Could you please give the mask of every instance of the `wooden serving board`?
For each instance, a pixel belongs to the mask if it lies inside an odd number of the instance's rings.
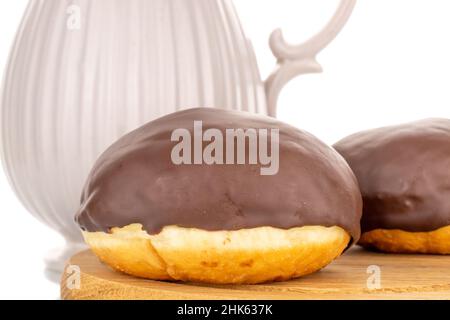
[[[244,299],[403,299],[450,299],[450,256],[402,255],[392,255],[369,252],[359,248],[354,248],[320,272],[292,281],[259,285],[220,286],[188,283],[174,283],[154,281],[139,279],[116,272],[103,264],[89,251],[82,252],[72,257],[68,263],[61,282],[61,299],[137,299],[141,300],[160,299],[211,300]],[[367,284],[374,270],[380,270],[381,286],[377,289],[372,286],[377,283],[370,281],[371,287]],[[79,288],[69,289],[67,284],[73,288],[73,280],[79,269]]]

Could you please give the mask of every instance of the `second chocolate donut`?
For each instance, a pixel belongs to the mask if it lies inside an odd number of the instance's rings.
[[[336,144],[335,148],[344,156],[357,176],[364,201],[361,245],[387,252],[408,253],[450,254],[450,119],[429,119],[421,121],[360,132],[344,139]]]

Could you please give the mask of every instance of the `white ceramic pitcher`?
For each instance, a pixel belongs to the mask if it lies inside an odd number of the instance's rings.
[[[14,44],[6,72],[1,105],[1,139],[2,159],[8,176],[18,196],[29,211],[43,222],[63,235],[69,245],[49,261],[51,269],[62,270],[62,264],[69,254],[81,246],[80,232],[72,219],[77,208],[83,184],[95,160],[110,144],[124,134],[153,119],[181,109],[201,106],[242,110],[275,116],[277,97],[284,84],[299,74],[321,71],[315,57],[339,32],[349,17],[357,0],[343,0],[335,16],[323,31],[302,46],[291,46],[286,44],[279,29],[272,34],[270,44],[279,64],[272,76],[265,83],[260,78],[254,53],[242,30],[231,0],[30,0]]]

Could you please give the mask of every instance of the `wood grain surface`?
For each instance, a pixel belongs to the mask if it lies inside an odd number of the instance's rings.
[[[355,248],[318,273],[292,281],[259,285],[222,286],[187,283],[174,283],[154,281],[135,278],[114,271],[100,262],[90,251],[84,251],[72,257],[68,262],[61,281],[61,299],[114,299],[137,299],[141,300],[156,299],[215,300],[240,299],[398,299],[450,299],[450,256],[402,255],[392,255],[369,252],[359,248]],[[380,271],[380,285],[377,289],[377,282],[372,282],[375,272]]]

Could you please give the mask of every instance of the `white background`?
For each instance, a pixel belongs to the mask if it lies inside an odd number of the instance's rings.
[[[362,129],[430,117],[450,117],[450,0],[359,0],[351,20],[339,37],[318,57],[325,70],[324,74],[303,76],[290,83],[283,92],[280,102],[279,118],[313,133],[328,143],[332,143],[349,134]],[[59,294],[58,285],[47,281],[43,273],[44,265],[43,259],[49,250],[62,244],[62,239],[54,232],[42,225],[29,215],[14,196],[3,173],[0,174],[0,299],[57,299]],[[275,27],[282,27],[288,40],[295,43],[310,37],[323,26],[336,8],[338,0],[234,0],[245,30],[253,42],[257,54],[262,75],[266,77],[274,67],[275,62],[267,45],[268,36]],[[28,0],[0,1],[0,70],[4,69],[15,33]]]

